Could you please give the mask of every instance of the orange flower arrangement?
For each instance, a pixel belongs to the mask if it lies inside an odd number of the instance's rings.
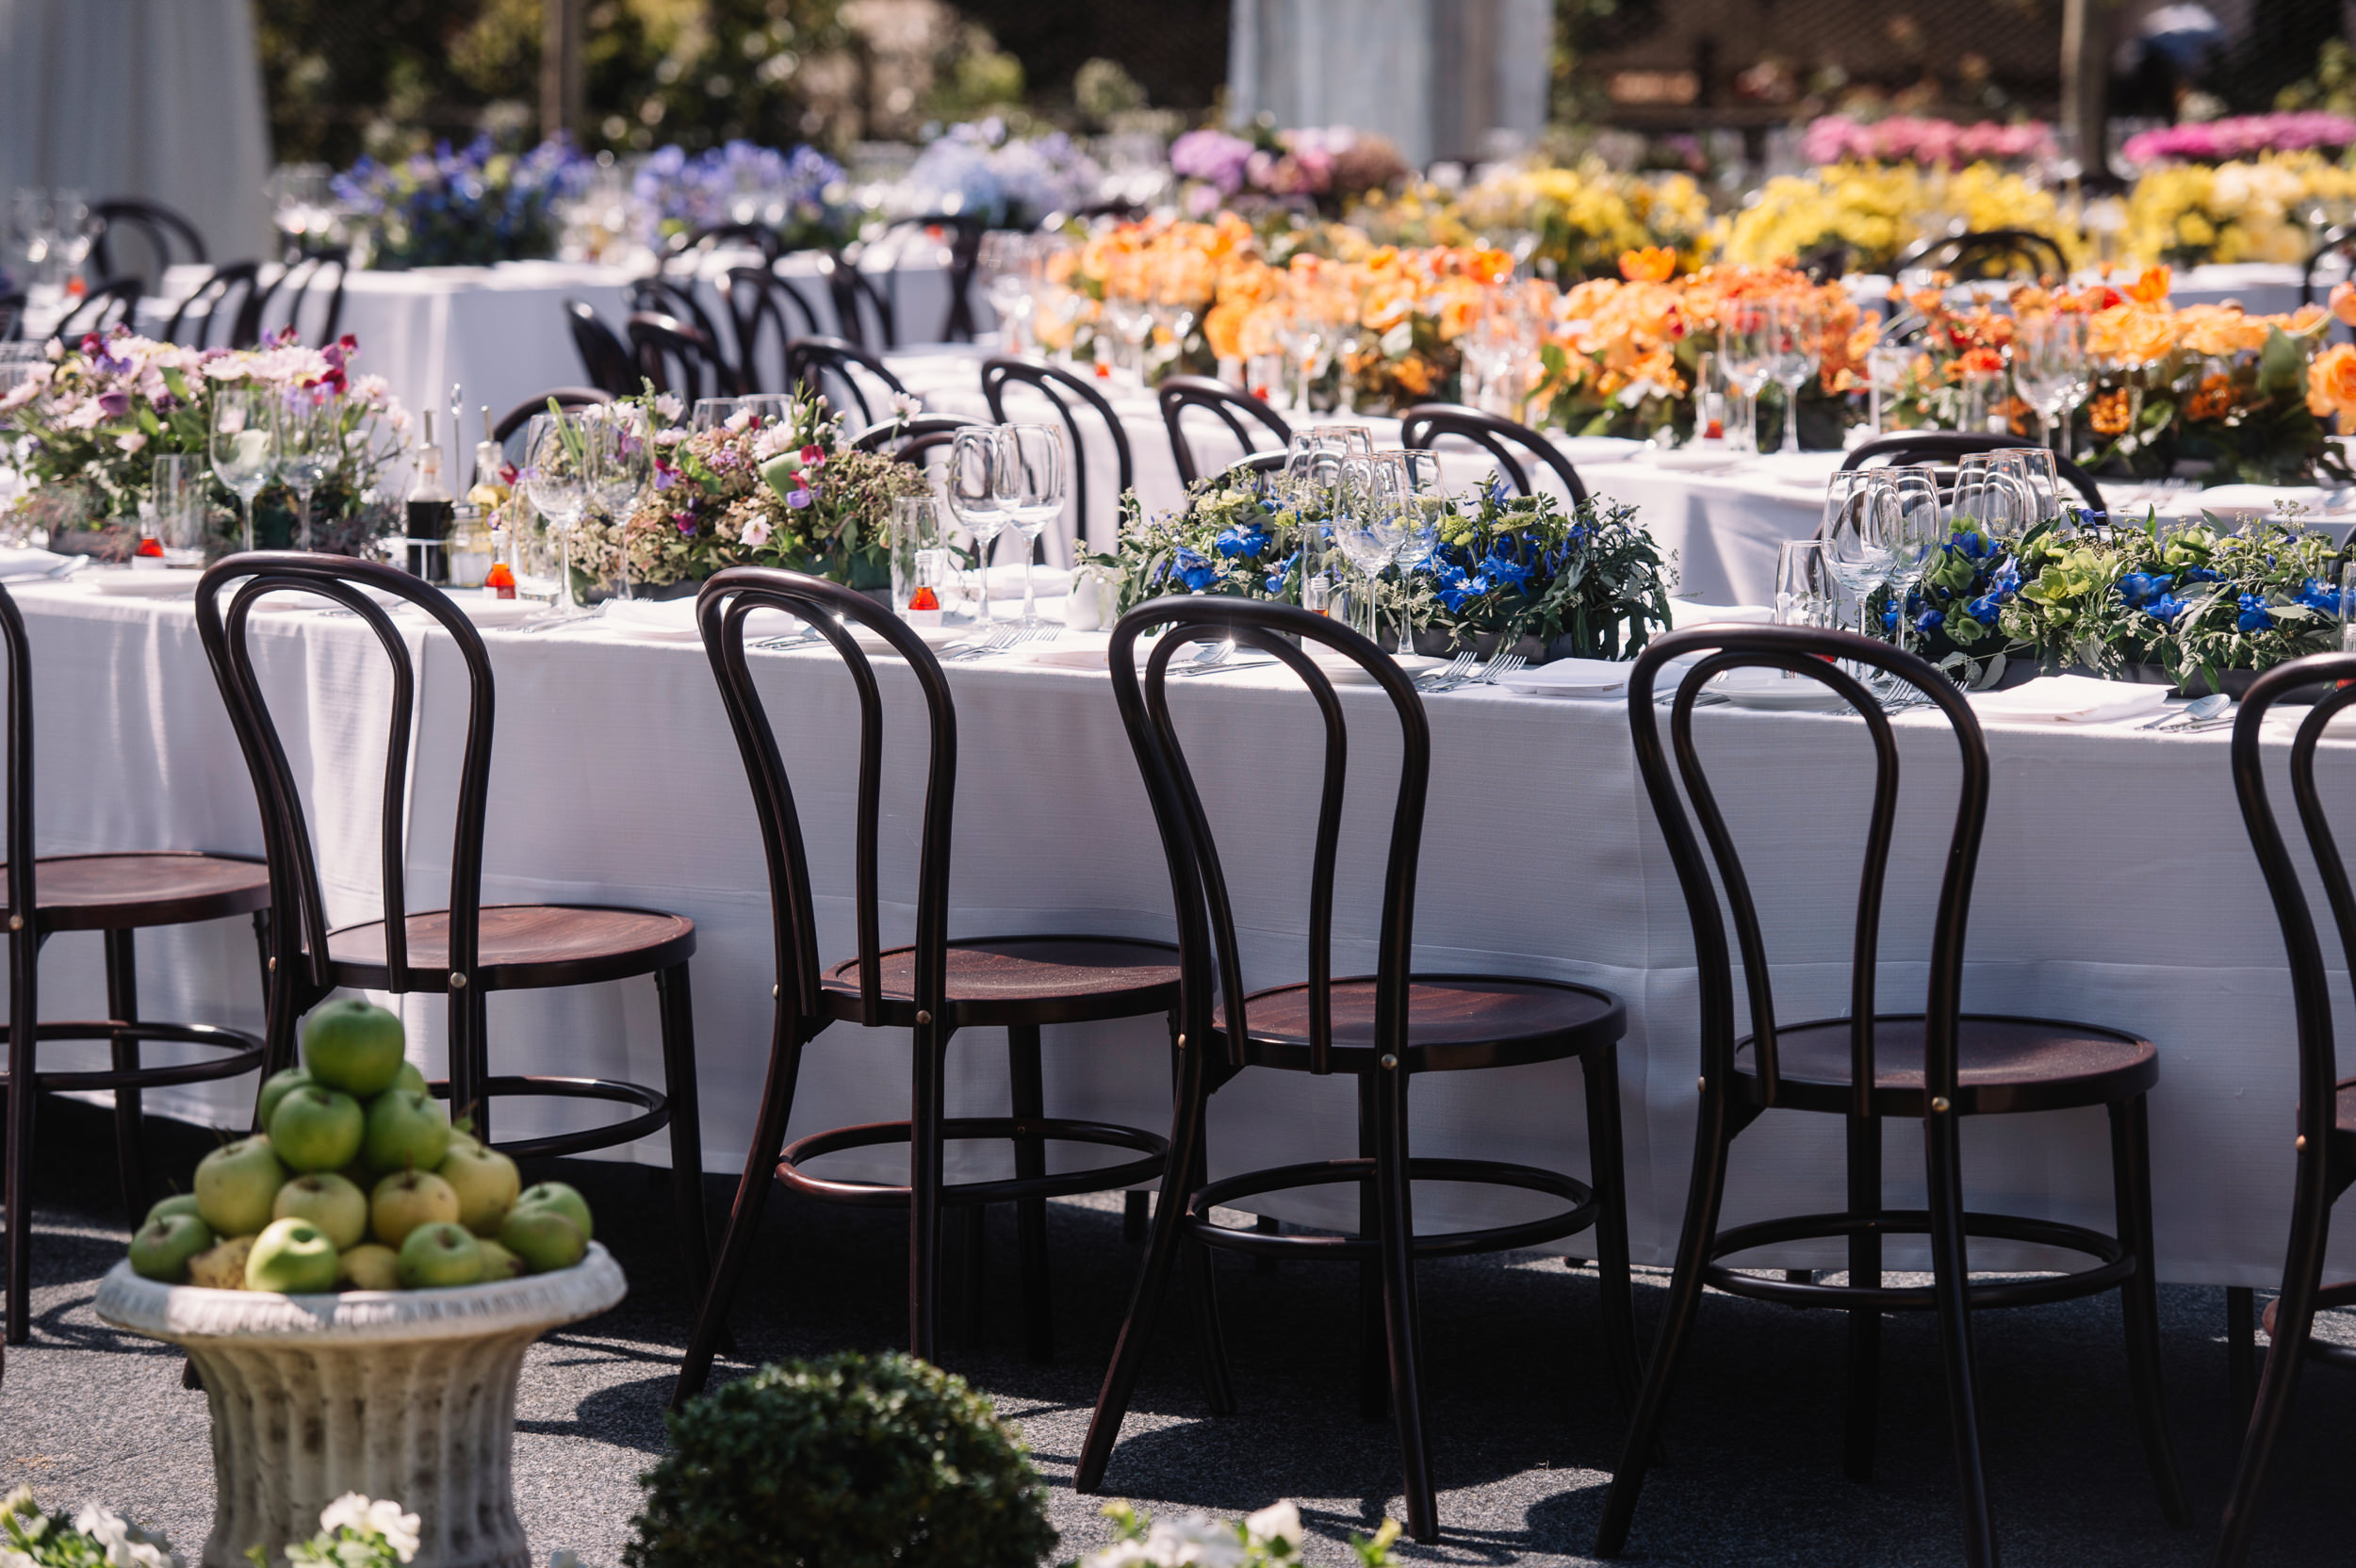
[[[2356,411],[2356,345],[2341,343],[2329,346],[2308,367],[2307,406],[2318,417],[2337,417],[2345,424]]]

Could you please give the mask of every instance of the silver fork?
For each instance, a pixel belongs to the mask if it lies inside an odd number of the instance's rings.
[[[1526,656],[1509,653],[1500,653],[1494,656],[1470,678],[1469,684],[1493,686],[1499,678],[1516,672],[1527,663]]]
[[[1475,655],[1469,651],[1457,653],[1444,668],[1434,671],[1429,671],[1417,678],[1415,683],[1421,691],[1431,694],[1453,690],[1470,676],[1477,662]]]
[[[1002,651],[1013,645],[1019,637],[1020,628],[1011,623],[999,623],[993,625],[980,641],[954,645],[937,655],[941,662],[967,662]]]

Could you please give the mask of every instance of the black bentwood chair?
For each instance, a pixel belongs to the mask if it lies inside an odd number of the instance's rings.
[[[2232,742],[2232,768],[2239,803],[2286,942],[2298,1037],[2299,1096],[2296,1122],[2292,1221],[2281,1289],[2266,1315],[2271,1341],[2226,1510],[2216,1560],[2220,1568],[2239,1568],[2249,1552],[2258,1501],[2308,1359],[2356,1369],[2356,1349],[2314,1337],[2316,1313],[2356,1303],[2356,1282],[2321,1283],[2332,1207],[2356,1179],[2356,1081],[2337,1074],[2331,978],[2310,901],[2267,793],[2261,743],[2267,711],[2298,688],[2322,684],[2327,690],[2293,736],[2287,766],[2290,792],[2344,955],[2356,956],[2356,897],[2330,820],[2338,799],[2327,799],[2315,780],[2315,749],[2331,721],[2356,702],[2356,656],[2338,654],[2305,658],[2269,670],[2253,680],[2238,710]]]
[[[640,375],[629,346],[609,327],[592,305],[582,300],[568,298],[562,302],[568,327],[589,384],[615,398],[631,396],[641,390]]]
[[[1555,476],[1574,507],[1587,498],[1588,492],[1569,460],[1542,432],[1464,404],[1419,404],[1401,415],[1401,445],[1408,449],[1432,449],[1438,439],[1448,437],[1464,440],[1490,453],[1519,496],[1530,496],[1533,485],[1520,457],[1533,458]]]
[[[1330,618],[1286,606],[1173,596],[1143,604],[1121,619],[1109,645],[1116,694],[1162,833],[1180,932],[1180,1085],[1170,1148],[1145,1260],[1076,1471],[1078,1492],[1100,1490],[1180,1244],[1360,1263],[1363,1403],[1380,1414],[1385,1380],[1401,1448],[1409,1531],[1421,1543],[1437,1540],[1438,1520],[1422,1411],[1415,1265],[1418,1259],[1527,1248],[1595,1227],[1607,1355],[1625,1397],[1632,1394],[1638,1366],[1630,1295],[1615,1050],[1626,1022],[1622,1003],[1595,988],[1510,976],[1413,973],[1413,912],[1432,748],[1422,700],[1387,654]],[[1304,682],[1321,715],[1325,740],[1323,783],[1310,892],[1308,981],[1245,993],[1241,955],[1216,839],[1170,713],[1166,681],[1174,651],[1210,633],[1270,653]],[[1591,1152],[1591,1180],[1487,1160],[1408,1156],[1408,1087],[1414,1075],[1570,1059],[1581,1063]],[[1348,760],[1344,713],[1332,681],[1304,649],[1322,644],[1365,670],[1392,705],[1404,745],[1385,871],[1376,974],[1337,978],[1331,973],[1333,883]],[[1204,1183],[1202,1152],[1210,1095],[1250,1066],[1357,1077],[1361,1143],[1357,1156],[1270,1168]],[[1416,1235],[1409,1200],[1416,1180],[1523,1188],[1562,1200],[1562,1210],[1535,1219],[1474,1232]],[[1265,1194],[1331,1184],[1356,1184],[1362,1215],[1357,1235],[1291,1235],[1215,1226],[1212,1209]],[[1190,1266],[1205,1388],[1217,1414],[1234,1412],[1206,1257]],[[1138,637],[1166,627],[1140,678],[1132,653]]]
[[[0,1220],[7,1230],[6,1344],[23,1345],[28,1339],[31,1242],[29,1183],[34,1168],[35,1093],[112,1090],[119,1171],[126,1211],[135,1229],[148,1202],[140,1146],[140,1090],[231,1078],[262,1067],[265,1042],[248,1033],[219,1026],[140,1021],[138,1004],[134,940],[136,930],[251,914],[265,952],[270,890],[267,867],[251,859],[194,853],[139,852],[35,858],[33,682],[24,622],[11,597],[0,588],[0,640],[7,647],[6,879],[9,988],[6,1070],[0,1087],[7,1108],[4,1177],[0,1177]],[[38,954],[50,936],[61,931],[96,931],[103,934],[108,1020],[37,1022]],[[110,1069],[43,1072],[35,1064],[38,1042],[100,1039],[110,1042]],[[140,1042],[147,1040],[199,1046],[221,1054],[167,1066],[140,1065]]]
[[[1287,422],[1265,400],[1237,390],[1216,379],[1199,376],[1170,376],[1158,384],[1156,396],[1181,482],[1189,486],[1204,472],[1182,426],[1182,417],[1188,408],[1205,409],[1219,418],[1248,455],[1258,446],[1247,421],[1274,436],[1280,451],[1288,447],[1293,433]]]
[[[1116,502],[1136,486],[1133,454],[1122,422],[1104,395],[1083,379],[1060,368],[1037,361],[1008,356],[991,356],[984,361],[981,373],[983,394],[993,422],[1007,423],[1006,392],[1010,383],[1032,387],[1054,410],[1068,433],[1072,466],[1076,548],[1085,548],[1091,516],[1089,467],[1079,415],[1082,406],[1090,411],[1107,431],[1115,457],[1116,482],[1110,493]],[[1035,547],[1045,561],[1045,534]],[[1113,531],[1118,534],[1118,514]]]
[[[931,650],[891,612],[859,592],[800,574],[737,566],[712,576],[697,596],[701,636],[743,756],[763,840],[772,900],[777,983],[770,1064],[753,1141],[710,1291],[688,1346],[671,1408],[703,1388],[774,1180],[815,1200],[909,1211],[909,1340],[915,1355],[935,1358],[941,1208],[1016,1202],[1028,1352],[1037,1360],[1052,1356],[1044,1200],[1126,1187],[1161,1175],[1168,1147],[1153,1132],[1043,1115],[1039,1030],[1046,1025],[1170,1013],[1177,997],[1175,953],[1166,942],[1058,935],[953,939],[947,930],[957,747],[956,716],[948,684]],[[802,823],[787,771],[745,659],[744,622],[753,610],[783,611],[823,636],[843,662],[859,699],[860,726],[855,828],[857,956],[822,967]],[[926,707],[929,751],[917,869],[914,943],[888,950],[881,945],[878,847],[884,718],[878,672],[853,634],[855,625],[881,638],[908,669]],[[833,1130],[783,1143],[804,1048],[833,1022],[914,1032],[910,1119]],[[1002,1118],[946,1118],[944,1079],[949,1042],[963,1028],[1006,1029],[1013,1116]],[[896,1143],[909,1144],[909,1180],[902,1186],[818,1175],[809,1164],[828,1152]],[[1013,1140],[1015,1177],[948,1185],[942,1168],[946,1142]],[[1047,1143],[1070,1142],[1134,1151],[1126,1163],[1049,1174]]]
[[[489,658],[474,624],[440,591],[391,565],[306,552],[256,552],[229,556],[206,570],[197,591],[197,625],[259,799],[274,910],[268,971],[270,1067],[293,1065],[296,1019],[338,988],[449,996],[449,1080],[433,1086],[491,1142],[495,1102],[518,1097],[578,1099],[633,1106],[639,1114],[603,1126],[493,1145],[515,1159],[560,1156],[629,1144],[668,1126],[679,1240],[690,1279],[699,1287],[710,1276],[688,971],[696,941],[693,922],[674,914],[622,906],[481,904],[481,874],[495,718],[495,690]],[[316,594],[359,618],[376,637],[392,669],[393,690],[381,819],[382,919],[329,929],[303,801],[251,657],[248,618],[257,598],[283,591]],[[664,1059],[663,1090],[621,1080],[491,1074],[485,1019],[489,992],[583,986],[644,975],[655,979]],[[371,591],[415,604],[452,639],[466,674],[468,698],[447,906],[423,912],[407,911],[403,865],[407,756],[415,713],[417,673],[401,633]]]
[[[1967,912],[1990,787],[1988,752],[1975,715],[1952,682],[1920,658],[1853,633],[1760,627],[1696,629],[1655,640],[1635,662],[1628,694],[1634,751],[1690,912],[1699,971],[1702,1077],[1693,1173],[1670,1296],[1598,1532],[1597,1556],[1620,1555],[1705,1284],[1736,1296],[1849,1313],[1845,1468],[1852,1479],[1870,1480],[1875,1438],[1881,1314],[1892,1311],[1937,1312],[1964,1515],[1966,1561],[1991,1568],[1999,1559],[1981,1458],[1971,1313],[1988,1308],[2037,1305],[2119,1289],[2137,1426],[2167,1518],[2181,1527],[2189,1517],[2162,1409],[2145,1097],[2158,1080],[2158,1055],[2149,1041],[2094,1025],[1960,1012]],[[1732,668],[1777,669],[1826,684],[1863,717],[1874,749],[1875,789],[1863,851],[1847,1017],[1789,1024],[1777,1021],[1763,933],[1741,860],[1693,741],[1694,700],[1714,676]],[[1929,698],[1949,720],[1960,758],[1959,799],[1937,903],[1924,1011],[1907,1016],[1875,1012],[1882,892],[1897,806],[1899,753],[1884,710],[1836,660],[1880,668]],[[2109,1111],[2119,1236],[2053,1221],[1964,1211],[1959,1133],[1964,1118],[2096,1106]],[[1718,1229],[1733,1140],[1765,1111],[1779,1108],[1846,1117],[1848,1210]],[[1753,1249],[1837,1236],[1847,1239],[1849,1284],[1839,1286],[1734,1269],[1719,1260]],[[1926,1212],[1886,1209],[1881,1191],[1883,1119],[1921,1118],[1930,1201]],[[1973,1284],[1969,1277],[1968,1236],[2053,1247],[2097,1260],[2077,1272]],[[1901,1288],[1882,1283],[1882,1237],[1929,1233],[1934,1283]],[[1737,1038],[1734,977],[1713,867],[1732,915],[1754,1032]],[[1653,685],[1671,660],[1697,657],[1677,686],[1664,751]],[[1710,849],[1707,859],[1677,791],[1680,779]]]
[[[1927,269],[1944,271],[1961,280],[2013,277],[2066,279],[2070,270],[2060,245],[2051,237],[2034,230],[2005,228],[1937,237],[1924,240],[1900,256],[1890,270],[1894,277]]]
[[[906,395],[907,388],[881,357],[844,338],[816,336],[794,338],[785,345],[783,364],[786,379],[781,390],[806,387],[811,394],[827,397],[830,406],[847,415],[855,405],[861,427],[871,427],[892,409],[888,394]],[[870,390],[861,381],[862,374],[880,384],[881,388],[870,401]]]

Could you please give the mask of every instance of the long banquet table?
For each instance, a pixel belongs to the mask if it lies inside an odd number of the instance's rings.
[[[2278,1276],[2290,1186],[2294,1059],[2281,942],[2233,802],[2223,735],[1991,724],[1995,792],[1973,905],[1966,1005],[2092,1020],[2146,1033],[2163,1054],[2152,1115],[2161,1273],[2169,1280],[2261,1285]],[[483,897],[634,903],[689,914],[699,925],[694,998],[709,1167],[740,1166],[765,1061],[772,974],[768,899],[746,785],[699,646],[630,639],[598,621],[548,634],[486,629],[499,698]],[[1690,926],[1632,764],[1625,706],[1466,691],[1430,701],[1435,760],[1417,903],[1417,963],[1427,968],[1554,975],[1607,986],[1629,1003],[1622,1069],[1632,1219],[1639,1260],[1666,1260],[1683,1201],[1694,1097],[1695,981]],[[952,931],[1167,933],[1169,884],[1104,674],[1011,655],[949,666],[960,728]],[[41,847],[46,854],[146,846],[259,852],[254,800],[184,601],[119,597],[70,581],[18,586],[36,668]],[[1712,708],[1696,715],[1761,897],[1787,1020],[1842,1007],[1863,783],[1863,728],[1854,719]],[[1173,700],[1202,756],[1250,761],[1203,770],[1255,986],[1301,975],[1313,763],[1301,694],[1262,672],[1184,681]],[[256,659],[311,807],[334,921],[373,918],[386,666],[356,619],[299,610],[255,615]],[[826,955],[852,942],[846,814],[856,704],[830,655],[757,653],[757,677],[797,779]],[[1414,1099],[1417,1150],[1585,1168],[1577,1070],[1562,1065],[1418,1079]],[[1965,1145],[1971,1203],[2110,1227],[2105,1121],[2092,1111],[1974,1120]],[[492,998],[492,1049],[499,1070],[660,1078],[655,998],[644,983]],[[1890,878],[1882,993],[1892,1008],[1920,992],[1952,744],[1919,714],[1897,721],[1910,785]],[[1351,1152],[1356,1135],[1349,1084],[1253,1072],[1219,1096],[1210,1153],[1218,1171]],[[446,634],[404,614],[422,694],[405,875],[412,907],[437,903],[446,882],[463,671]],[[1050,1029],[1046,1090],[1060,1112],[1155,1127],[1166,1119],[1167,1042],[1157,1025]],[[259,984],[248,929],[235,921],[142,938],[148,1015],[258,1023]],[[1336,917],[1337,964],[1370,963],[1384,800],[1398,755],[1372,691],[1343,691],[1357,733]],[[1842,1135],[1833,1118],[1770,1116],[1737,1153],[1729,1220],[1840,1206]],[[793,1132],[906,1114],[905,1042],[839,1027],[809,1051]],[[922,740],[913,723],[892,728],[885,775],[885,939],[908,940]],[[96,942],[69,933],[48,946],[43,1016],[102,1012]],[[1005,1114],[1001,1047],[982,1031],[953,1051],[952,1111]],[[241,1123],[247,1084],[150,1094],[151,1106],[204,1121]],[[1516,1200],[1435,1186],[1416,1197],[1425,1226],[1496,1218]],[[400,1002],[427,1070],[443,1058],[440,999]],[[1901,1129],[1887,1140],[1890,1192],[1920,1194],[1919,1145]],[[580,1111],[501,1105],[497,1133],[521,1136]],[[1316,1193],[1270,1206],[1301,1222],[1348,1222]],[[912,701],[913,682],[885,667],[887,701]],[[968,1149],[957,1168],[994,1168],[995,1152]],[[1830,1251],[1780,1257],[1838,1267]],[[659,1164],[660,1136],[629,1152]]]

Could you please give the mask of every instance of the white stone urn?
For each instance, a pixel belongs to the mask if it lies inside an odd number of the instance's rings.
[[[217,1499],[202,1568],[251,1568],[244,1552],[258,1543],[282,1565],[286,1544],[314,1536],[321,1509],[346,1492],[397,1501],[419,1517],[421,1543],[413,1568],[530,1568],[531,1552],[513,1504],[510,1453],[517,1379],[526,1349],[544,1331],[610,1309],[626,1294],[622,1271],[604,1247],[592,1242],[584,1261],[569,1269],[489,1283],[436,1290],[294,1296],[169,1285],[137,1277],[123,1261],[103,1279],[96,1297],[97,1315],[114,1327],[182,1346],[202,1380],[211,1413]]]

